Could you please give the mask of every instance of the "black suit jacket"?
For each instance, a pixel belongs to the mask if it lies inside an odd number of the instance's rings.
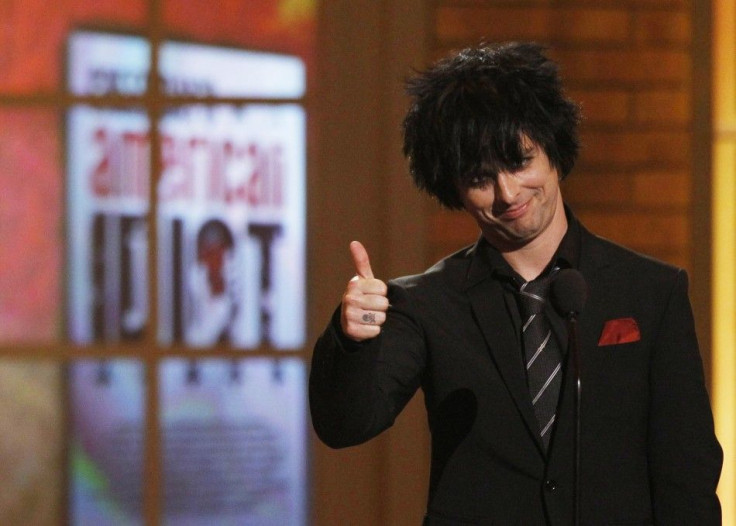
[[[567,358],[556,427],[547,454],[543,451],[524,375],[519,337],[511,322],[509,306],[478,244],[443,260],[423,274],[389,281],[390,312],[379,337],[356,345],[341,336],[337,314],[315,346],[310,379],[310,404],[316,434],[329,446],[342,447],[360,444],[388,428],[419,386],[423,389],[432,439],[431,478],[425,524],[573,525],[574,445],[574,385],[570,362]],[[723,456],[715,435],[687,290],[686,272],[642,256],[597,237],[582,229],[579,268],[589,285],[589,299],[579,319],[582,372],[582,421],[580,502],[582,525],[626,524],[720,525],[720,505],[715,493]],[[623,336],[627,343],[598,345],[606,323],[612,320],[633,320],[639,332]]]

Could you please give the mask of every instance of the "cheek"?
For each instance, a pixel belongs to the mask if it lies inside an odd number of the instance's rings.
[[[489,189],[471,189],[466,191],[463,197],[463,202],[467,210],[480,209],[485,209],[493,204],[493,191]]]

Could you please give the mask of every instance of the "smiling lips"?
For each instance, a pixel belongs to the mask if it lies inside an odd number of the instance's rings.
[[[513,206],[496,215],[501,220],[509,221],[517,219],[526,213],[529,207],[529,201],[517,206]]]

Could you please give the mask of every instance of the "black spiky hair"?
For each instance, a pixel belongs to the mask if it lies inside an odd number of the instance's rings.
[[[577,128],[580,117],[579,106],[565,96],[556,64],[545,56],[543,46],[535,43],[508,43],[499,45],[469,48],[442,60],[407,81],[406,89],[412,103],[403,123],[404,139],[403,151],[409,160],[411,174],[417,187],[436,197],[443,206],[456,210],[463,207],[458,189],[496,176],[499,172],[516,170],[521,166],[528,149],[527,141],[531,141],[544,151],[561,179],[568,175],[575,163],[579,148]]]

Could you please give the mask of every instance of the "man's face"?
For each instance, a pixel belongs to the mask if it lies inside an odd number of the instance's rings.
[[[212,295],[220,295],[224,293],[226,288],[224,269],[225,258],[230,248],[225,243],[209,242],[200,248],[199,257],[199,261],[206,267],[208,280]]]
[[[474,217],[487,241],[502,252],[516,250],[534,243],[543,243],[551,236],[564,232],[566,224],[557,171],[551,165],[543,149],[530,141],[524,141],[524,164],[516,171],[499,173],[495,179],[480,179],[478,183],[467,186],[461,186],[459,190],[465,209]]]

